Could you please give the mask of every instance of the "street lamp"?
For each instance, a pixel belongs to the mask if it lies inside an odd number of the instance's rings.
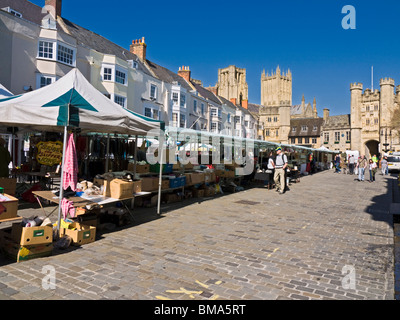
[[[387,140],[388,136],[387,127],[385,129],[385,143],[383,143],[383,146],[385,146],[384,152],[386,153],[391,149],[388,149],[389,144]],[[391,130],[390,132],[390,139],[391,137]]]

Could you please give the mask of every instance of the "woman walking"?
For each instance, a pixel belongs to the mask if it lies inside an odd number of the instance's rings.
[[[377,166],[376,162],[374,162],[371,158],[369,161],[369,168],[370,178],[370,182],[374,182],[375,180],[375,175],[377,170]]]

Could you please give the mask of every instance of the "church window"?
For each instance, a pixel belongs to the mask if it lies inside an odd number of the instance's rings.
[[[366,106],[366,111],[369,112],[370,110],[370,106]]]
[[[274,117],[273,120],[274,122],[278,122],[278,117]]]
[[[267,120],[269,122],[271,122],[271,117],[268,117]]]
[[[375,125],[378,124],[378,119],[376,118],[375,117],[374,122]]]
[[[370,120],[368,119],[366,119],[366,125],[369,125],[370,124]]]

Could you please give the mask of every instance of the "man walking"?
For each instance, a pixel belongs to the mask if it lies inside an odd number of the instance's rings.
[[[277,147],[276,150],[276,155],[274,163],[275,171],[274,175],[274,179],[277,191],[280,193],[278,194],[283,194],[285,191],[286,180],[285,177],[285,171],[288,164],[287,157],[282,151],[282,147]]]
[[[358,161],[357,163],[358,169],[358,180],[360,181],[364,181],[364,176],[365,170],[368,164],[365,156],[361,156]]]

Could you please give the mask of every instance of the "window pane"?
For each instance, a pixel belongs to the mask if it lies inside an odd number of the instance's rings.
[[[73,50],[63,46],[59,44],[58,47],[57,56],[57,60],[64,63],[71,65],[73,65],[74,50],[73,52]]]
[[[53,43],[51,42],[43,41],[39,41],[39,51],[38,56],[44,58],[53,59]]]
[[[126,98],[124,97],[119,96],[115,95],[114,98],[115,103],[116,103],[124,107],[125,107],[125,102]]]
[[[103,80],[107,81],[111,81],[112,79],[112,69],[110,68],[104,68],[103,73]]]
[[[186,102],[185,99],[185,95],[181,94],[180,99],[180,105],[181,107],[185,107]]]
[[[156,86],[152,85],[151,84],[150,93],[150,97],[152,98],[156,98]]]
[[[115,81],[118,83],[125,84],[126,73],[125,75],[125,73],[118,70],[116,70],[116,77]]]

